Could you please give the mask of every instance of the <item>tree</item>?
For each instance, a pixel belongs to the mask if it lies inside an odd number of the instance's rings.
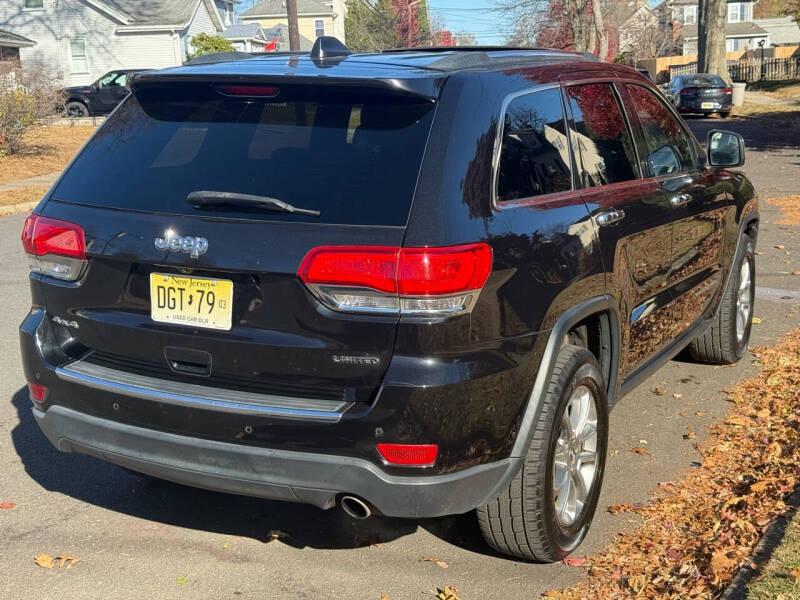
[[[454,34],[454,38],[455,46],[474,46],[478,45],[477,38],[473,33],[465,31],[459,31]]]
[[[758,19],[775,17],[788,16],[793,17],[796,21],[800,22],[800,0],[761,0],[754,5],[754,18]]]
[[[348,9],[345,19],[345,34],[348,47],[352,50],[362,52],[374,52],[402,45],[395,29],[395,15],[389,0],[378,0],[372,6],[365,0],[354,0],[348,5]]]
[[[727,81],[730,80],[727,67],[725,32],[727,16],[727,0],[700,0],[698,7],[698,72],[717,74]]]
[[[195,51],[189,55],[190,59],[201,55],[235,51],[229,40],[216,35],[212,35],[202,32],[191,38],[191,45]]]
[[[505,16],[511,27],[511,32],[506,41],[510,45],[535,45],[579,52],[595,52],[601,60],[606,61],[610,56],[610,37],[605,24],[602,2],[590,0],[550,0],[543,11],[544,2],[535,0],[496,0],[497,7]]]
[[[0,61],[0,155],[17,153],[24,148],[23,140],[25,133],[48,118],[53,116],[58,106],[63,106],[65,97],[61,89],[60,79],[52,76],[42,69],[30,67],[23,70],[18,61]]]

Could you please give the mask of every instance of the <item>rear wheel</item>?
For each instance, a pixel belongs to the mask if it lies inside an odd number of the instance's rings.
[[[688,349],[690,357],[697,361],[710,364],[732,364],[741,359],[746,352],[750,337],[753,313],[755,286],[755,266],[754,243],[747,234],[743,234],[738,255],[734,259],[733,270],[726,288],[716,317],[712,325],[704,334],[693,340]]]
[[[721,113],[720,111],[720,116],[724,119],[726,119],[730,117],[731,115],[731,111],[722,111]]]
[[[490,547],[502,553],[533,561],[552,562],[560,560],[576,548],[586,535],[597,505],[604,470],[608,428],[606,392],[600,368],[594,355],[586,349],[567,344],[560,351],[531,444],[521,470],[500,497],[477,510],[481,530]]]
[[[88,117],[89,113],[87,106],[81,102],[73,101],[66,104],[64,112],[65,116],[69,118],[73,118]]]

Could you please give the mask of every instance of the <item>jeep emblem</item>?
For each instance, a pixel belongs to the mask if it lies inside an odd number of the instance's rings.
[[[155,238],[155,248],[161,251],[180,252],[188,254],[193,258],[197,258],[208,250],[208,241],[205,237],[189,236],[183,237],[171,229],[167,229],[163,237],[159,237]]]

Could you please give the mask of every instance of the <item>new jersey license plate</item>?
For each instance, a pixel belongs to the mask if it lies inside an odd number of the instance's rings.
[[[702,102],[701,104],[701,108],[704,109],[713,109],[714,107],[714,103],[712,102]]]
[[[150,273],[151,317],[154,321],[189,326],[223,330],[230,330],[232,326],[233,282],[229,280],[179,276],[170,274]]]

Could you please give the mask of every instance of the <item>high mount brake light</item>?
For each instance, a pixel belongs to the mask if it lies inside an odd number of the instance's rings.
[[[436,315],[441,314],[454,314],[468,311],[488,278],[492,265],[492,251],[486,242],[456,246],[435,248],[408,248],[373,246],[357,247],[347,246],[314,248],[305,256],[298,270],[298,276],[328,308],[345,311]]]
[[[28,254],[31,270],[49,276],[64,280],[72,281],[78,278],[86,264],[84,232],[80,226],[66,221],[30,214],[24,224],[21,239],[24,250]]]
[[[263,97],[272,98],[277,96],[280,92],[280,88],[275,86],[253,85],[229,85],[217,87],[217,90],[224,95],[233,96],[256,97]]]

